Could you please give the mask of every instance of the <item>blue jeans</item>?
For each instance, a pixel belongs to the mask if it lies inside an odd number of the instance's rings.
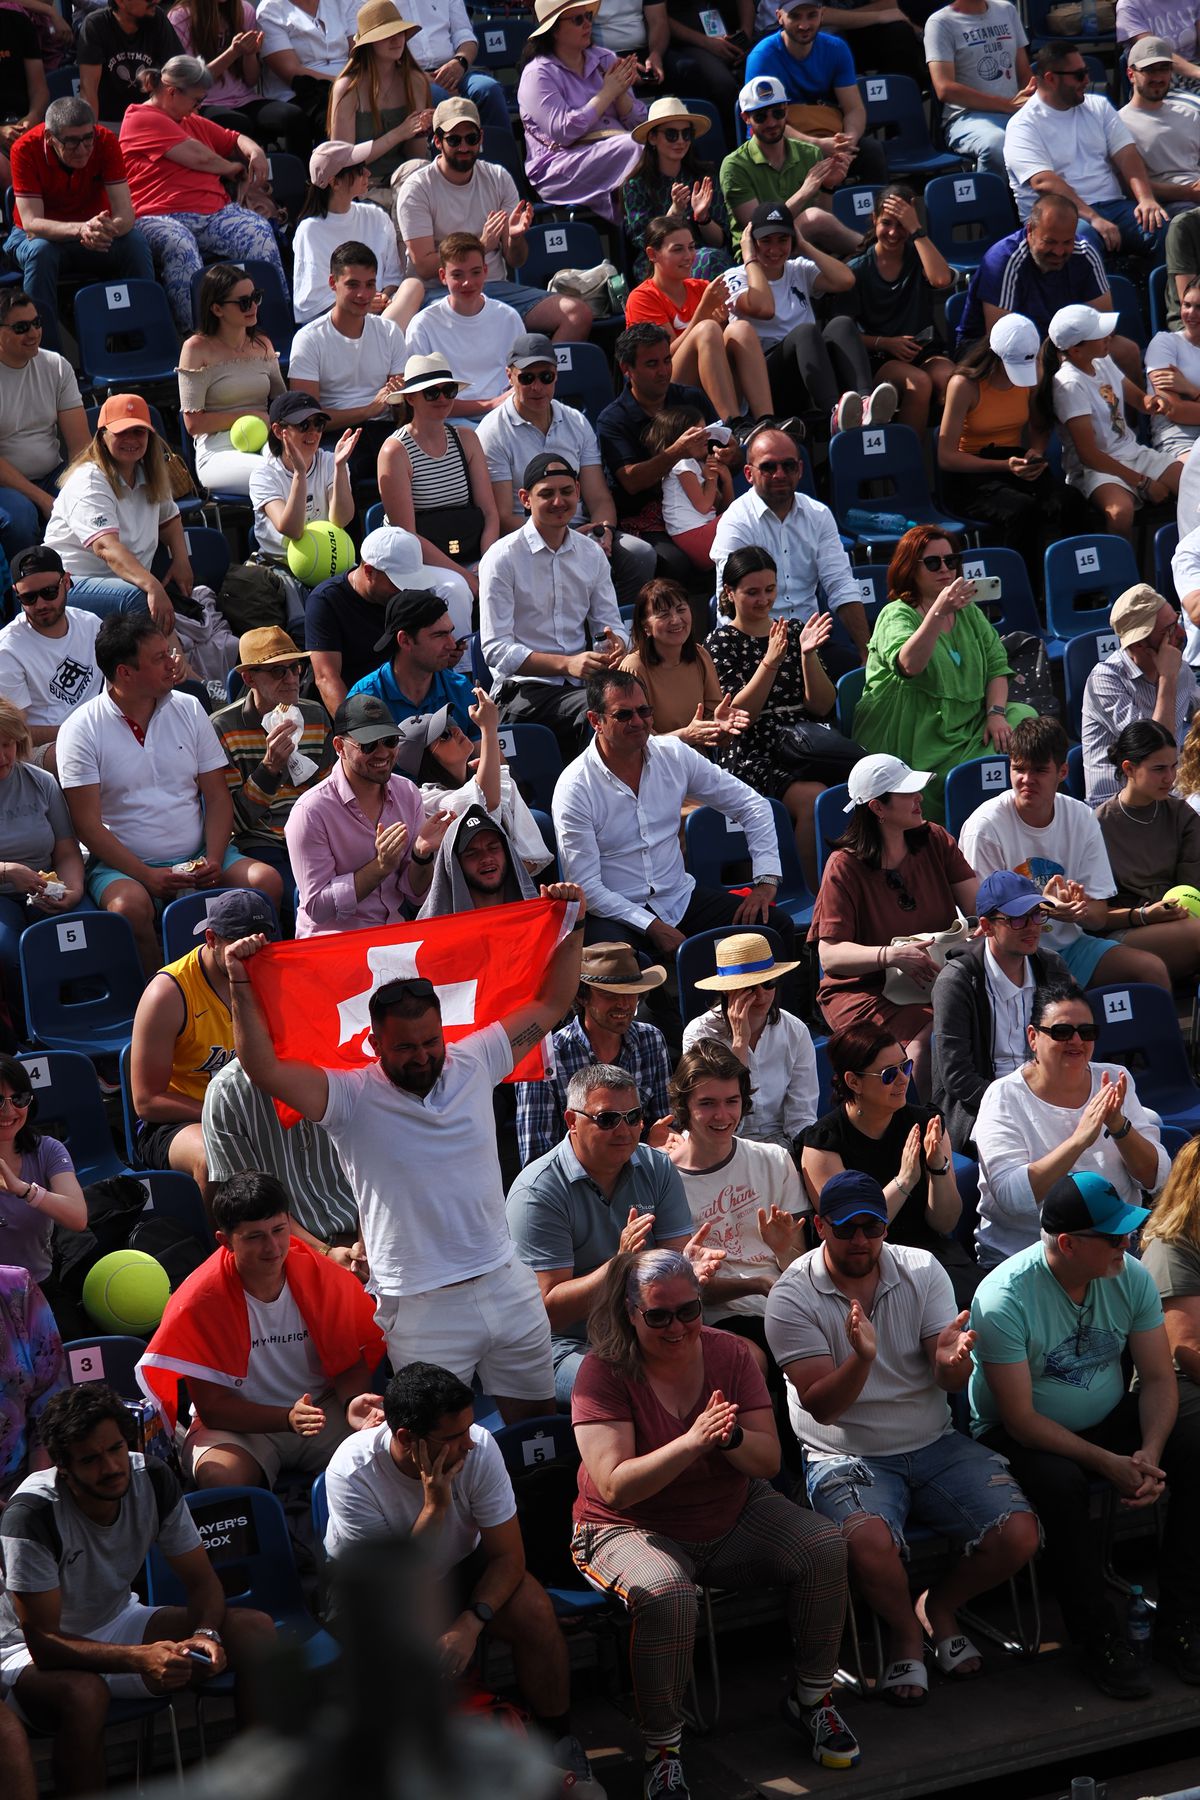
[[[1123,197],[1117,200],[1094,204],[1092,209],[1119,227],[1121,234],[1120,251],[1125,254],[1142,256],[1152,263],[1163,260],[1165,253],[1166,224],[1149,233],[1142,231],[1135,218],[1135,202]],[[1096,231],[1081,218],[1078,224],[1077,235],[1092,243],[1103,258],[1107,254],[1106,247]]]
[[[11,488],[0,486],[0,546],[11,561],[19,550],[42,541],[45,522],[37,505],[21,491]],[[53,495],[59,470],[55,470],[40,478],[31,478],[32,485],[42,488],[49,495]]]
[[[101,618],[105,618],[116,613],[148,610],[145,593],[131,584],[114,577],[73,577],[69,595],[70,603]]]
[[[457,93],[471,100],[478,110],[482,127],[498,129],[511,132],[511,123],[503,88],[492,75],[472,70],[464,74]],[[433,106],[450,97],[448,90],[431,81]]]
[[[948,147],[959,154],[974,156],[979,170],[999,175],[1002,179],[1008,180],[1003,151],[1006,115],[983,112],[970,112],[959,115],[946,124],[945,136]]]
[[[42,347],[59,351],[57,285],[61,276],[80,273],[95,282],[125,279],[154,280],[153,263],[148,244],[137,226],[118,239],[106,251],[91,251],[75,243],[28,237],[19,227],[13,228],[5,248],[19,260],[23,287],[38,308],[43,324]]]
[[[885,1520],[898,1550],[906,1554],[905,1528],[910,1516],[922,1525],[973,1549],[987,1532],[1001,1525],[1012,1513],[1034,1510],[1011,1474],[1005,1457],[953,1429],[929,1444],[909,1453],[862,1458],[809,1451],[806,1460],[806,1487],[813,1509],[844,1529],[849,1519],[865,1513]]]

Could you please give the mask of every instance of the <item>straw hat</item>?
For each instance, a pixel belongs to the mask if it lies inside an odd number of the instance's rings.
[[[635,127],[631,134],[636,142],[646,144],[651,131],[663,125],[690,123],[697,138],[702,136],[710,129],[711,121],[704,116],[690,113],[682,101],[674,97],[661,97],[653,102],[645,120]]]
[[[418,22],[404,19],[391,0],[366,0],[365,4],[358,10],[353,44],[357,47],[387,38],[401,33],[416,34],[423,29]]]
[[[664,984],[667,978],[666,969],[657,964],[642,969],[631,946],[622,942],[599,942],[584,947],[581,961],[580,984],[594,985],[615,993],[638,994],[649,992]]]
[[[460,389],[470,384],[453,375],[446,365],[444,357],[439,354],[413,354],[408,357],[404,366],[402,390],[392,392],[389,398],[392,404],[401,404],[410,394],[433,387],[453,385]]]
[[[567,11],[581,10],[586,3],[593,16],[600,10],[600,0],[568,0],[535,0],[534,12],[538,22],[530,34],[531,38],[544,34],[552,30],[560,15]]]
[[[776,961],[767,937],[759,933],[735,933],[718,941],[715,948],[717,974],[695,981],[697,989],[727,991],[771,983],[799,966],[798,961]]]

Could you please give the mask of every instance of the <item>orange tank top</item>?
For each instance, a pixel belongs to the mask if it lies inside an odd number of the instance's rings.
[[[990,445],[1020,448],[1029,416],[1031,389],[1012,385],[1003,390],[986,383],[980,383],[978,402],[965,416],[958,448],[964,453],[977,454]]]

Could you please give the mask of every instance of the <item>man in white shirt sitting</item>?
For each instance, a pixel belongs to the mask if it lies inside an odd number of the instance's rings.
[[[468,232],[454,232],[441,240],[437,276],[447,290],[447,297],[424,308],[408,327],[407,342],[411,354],[438,354],[461,383],[450,417],[476,421],[504,403],[509,392],[506,370],[507,352],[524,331],[520,314],[510,306],[485,296],[486,254],[482,239]]]
[[[1193,96],[1170,92],[1174,69],[1173,45],[1158,36],[1140,36],[1128,52],[1128,74],[1133,91],[1131,99],[1117,115],[1132,135],[1146,165],[1154,196],[1171,215],[1191,209],[1200,201],[1200,111]]]
[[[21,609],[17,617],[0,632],[0,693],[24,711],[35,749],[33,760],[56,775],[55,747],[59,728],[82,703],[95,697],[104,688],[94,645],[103,621],[94,613],[68,606],[71,580],[56,549],[40,543],[19,552],[12,562],[12,588]]]
[[[818,585],[849,635],[859,656],[827,643],[820,655],[832,679],[865,661],[870,634],[861,595],[830,508],[800,492],[801,461],[795,441],[785,432],[768,428],[755,432],[745,445],[745,474],[752,491],[737,498],[719,518],[711,553],[720,587],[725,559],[736,549],[753,545],[768,551],[777,564],[777,616],[805,621],[816,613]]]
[[[569,1658],[546,1591],[528,1571],[513,1487],[493,1436],[474,1422],[472,1391],[449,1370],[427,1362],[411,1362],[390,1380],[382,1400],[383,1420],[344,1443],[328,1465],[326,1488],[329,1516],[324,1548],[335,1562],[351,1543],[410,1536],[425,1550],[430,1570],[447,1591],[452,1622],[436,1644],[442,1671],[451,1681],[466,1673],[485,1630],[514,1650],[522,1697],[549,1742],[553,1760],[569,1778],[563,1786],[577,1800],[605,1800],[570,1724]]]
[[[1061,958],[1041,944],[1046,921],[1040,889],[1026,876],[999,869],[981,880],[976,900],[979,932],[964,954],[949,959],[933,984],[933,1103],[943,1115],[951,1142],[967,1155],[975,1154],[971,1144],[978,1108],[990,1083],[1027,1061],[1027,1031],[1035,988],[1051,980],[1070,979],[1070,972]]]
[[[553,452],[536,455],[525,469],[518,498],[531,514],[523,528],[502,538],[485,553],[479,566],[481,648],[496,681],[493,693],[506,723],[538,722],[554,730],[566,760],[576,755],[590,741],[585,684],[597,672],[614,667],[626,651],[623,628],[607,559],[596,540],[570,528],[579,504],[579,471],[562,456]]]
[[[463,0],[408,0],[405,16],[421,26],[415,40],[410,40],[413,56],[430,79],[435,109],[461,95],[476,114],[476,120],[491,129],[512,132],[504,89],[492,75],[475,67],[479,45]]]

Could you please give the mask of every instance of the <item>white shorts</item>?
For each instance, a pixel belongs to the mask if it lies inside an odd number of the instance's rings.
[[[86,1637],[95,1642],[137,1645],[143,1643],[150,1622],[163,1608],[146,1606],[131,1594],[129,1601],[116,1618],[87,1632]],[[11,1691],[24,1671],[33,1665],[33,1657],[23,1642],[8,1649],[0,1660],[0,1691],[7,1690],[10,1705],[28,1723],[20,1707],[19,1700]],[[140,1675],[131,1672],[107,1674],[103,1677],[113,1697],[121,1699],[145,1699],[153,1696]]]
[[[1182,453],[1176,450],[1166,450],[1143,444],[1135,443],[1122,448],[1119,459],[1122,464],[1144,476],[1158,479],[1175,463],[1179,461]],[[1088,498],[1099,487],[1108,484],[1121,486],[1134,495],[1138,505],[1142,504],[1131,484],[1110,473],[1083,467],[1078,475],[1071,480]]]
[[[334,1451],[350,1432],[343,1408],[333,1390],[314,1397],[316,1404],[324,1409],[327,1418],[323,1431],[313,1436],[302,1436],[289,1431],[274,1433],[243,1433],[204,1425],[194,1416],[184,1441],[184,1461],[193,1475],[207,1453],[219,1447],[232,1447],[247,1453],[262,1470],[268,1486],[272,1488],[281,1470],[297,1470],[316,1475],[326,1467]]]
[[[549,1320],[534,1272],[514,1255],[507,1265],[467,1281],[413,1296],[379,1295],[375,1319],[386,1336],[391,1367],[397,1371],[412,1361],[423,1361],[444,1367],[469,1384],[476,1372],[486,1394],[525,1400],[545,1399],[553,1412],[554,1381]]]

